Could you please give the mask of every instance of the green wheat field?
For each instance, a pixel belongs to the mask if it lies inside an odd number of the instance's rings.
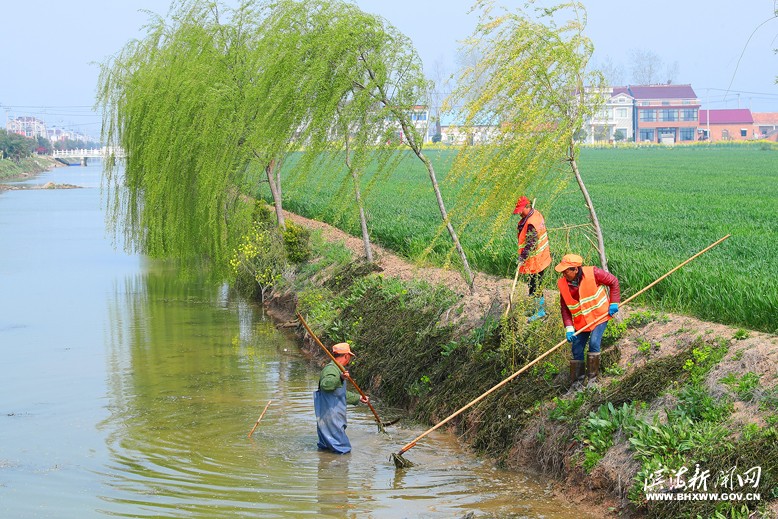
[[[731,238],[658,284],[635,302],[662,311],[682,313],[706,320],[778,334],[778,147],[758,143],[753,145],[582,149],[578,163],[602,225],[610,271],[619,277],[625,298],[723,236],[731,233]],[[414,156],[407,154],[391,174],[367,174],[362,180],[363,195],[373,241],[417,262],[456,265],[449,237],[440,227],[440,215],[426,170]],[[294,159],[285,164],[284,202],[286,210],[327,222],[359,236],[359,223],[351,184],[332,175],[294,175]],[[549,193],[514,193],[537,199],[536,206],[545,216],[555,263],[563,254],[575,251],[596,264],[597,254],[580,225],[589,222],[582,194],[570,174],[567,186],[551,200]],[[459,234],[473,269],[512,278],[515,271],[517,216],[507,222],[503,234],[490,238],[485,231],[490,222],[474,222]],[[426,152],[433,162],[453,224],[457,225],[456,205],[469,194],[445,179],[455,152],[450,150],[431,150]],[[554,288],[556,273],[551,270],[544,283]],[[265,183],[259,195],[269,200],[269,190]]]

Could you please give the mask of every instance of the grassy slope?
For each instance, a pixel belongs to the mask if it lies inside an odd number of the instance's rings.
[[[772,310],[778,306],[778,293],[773,275],[778,265],[778,211],[774,210],[778,194],[778,154],[755,147],[700,148],[692,147],[627,149],[583,149],[579,164],[604,228],[611,270],[619,276],[627,296],[727,233],[733,237],[645,295],[649,303],[661,309],[692,314],[703,319],[778,333],[778,320]],[[373,239],[408,257],[419,258],[438,232],[439,215],[426,173],[418,162],[407,158],[390,178],[365,183],[365,196]],[[349,185],[335,185],[324,179],[308,180],[294,179],[285,185],[286,208],[294,212],[333,223],[357,235],[356,211],[350,210],[351,198]],[[461,236],[471,262],[479,270],[506,276],[512,275],[515,247],[515,218],[492,243],[476,226]],[[529,193],[538,198],[538,207],[545,213],[549,229],[586,222],[587,216],[577,184],[571,183],[550,208],[542,193]],[[581,233],[572,233],[568,250],[566,231],[550,232],[554,259],[571,250],[593,258],[593,250]],[[449,206],[455,208],[460,189],[444,181],[453,153],[445,151],[430,151]],[[433,249],[432,260],[443,261],[450,248],[445,234]]]

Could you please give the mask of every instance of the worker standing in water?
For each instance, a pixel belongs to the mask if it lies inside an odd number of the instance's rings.
[[[549,244],[544,217],[538,210],[534,209],[526,196],[521,196],[518,200],[513,213],[522,216],[517,227],[519,273],[526,275],[529,289],[529,296],[534,298],[536,303],[536,312],[527,319],[529,323],[545,316],[545,302],[541,284],[546,269],[551,263]]]
[[[346,381],[349,376],[348,370],[342,372],[336,363],[345,368],[355,356],[348,343],[338,343],[331,348],[335,360],[327,364],[321,371],[318,388],[314,393],[314,408],[317,420],[318,448],[331,451],[340,454],[345,454],[351,451],[350,441],[345,431],[347,424],[346,408],[347,404],[368,403],[368,397],[346,390]]]

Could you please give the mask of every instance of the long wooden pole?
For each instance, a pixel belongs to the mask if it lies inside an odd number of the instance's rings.
[[[301,323],[309,334],[322,349],[323,349],[349,381],[359,393],[363,397],[368,398],[357,384],[346,372],[345,368],[338,363],[332,353],[322,343],[310,328],[300,313],[296,313],[296,314]],[[374,416],[380,430],[383,430],[385,425],[380,419],[375,409],[368,399],[367,404]]]
[[[449,421],[477,403],[484,399],[489,395],[506,384],[565,344],[567,339],[561,341],[553,347],[481,395],[411,441],[402,448],[397,454],[398,456],[415,446],[417,442]],[[730,237],[728,234],[693,256],[675,267],[659,278],[622,302],[623,306],[682,267]],[[597,324],[601,321],[605,320],[607,316],[603,316],[592,324]],[[577,335],[582,331],[580,330],[573,335]]]
[[[519,258],[517,261],[517,265],[515,274],[506,309],[502,317],[507,317],[512,307],[512,301],[515,290],[517,283],[519,273],[522,263]],[[531,207],[534,208],[536,198],[535,200],[534,198]]]
[[[257,427],[268,408],[272,400],[269,400],[258,419],[251,430],[248,435],[248,438],[250,438]]]

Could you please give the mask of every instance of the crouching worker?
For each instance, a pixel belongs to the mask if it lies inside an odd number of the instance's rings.
[[[570,377],[573,384],[584,381],[584,348],[589,342],[588,357],[588,378],[590,384],[595,382],[599,372],[600,362],[601,341],[609,319],[617,312],[620,299],[620,291],[618,279],[612,274],[593,266],[582,266],[583,258],[574,254],[567,254],[554,269],[563,274],[558,283],[562,318],[566,333],[566,338],[572,347],[572,359],[570,363]]]
[[[340,343],[333,346],[332,350],[335,360],[326,365],[321,371],[318,389],[314,393],[314,406],[317,422],[318,448],[332,451],[339,454],[344,454],[351,451],[351,445],[345,431],[347,424],[346,404],[368,403],[368,398],[346,390],[346,382],[348,378],[348,371],[342,372],[338,365],[345,368],[354,356],[348,343]]]

